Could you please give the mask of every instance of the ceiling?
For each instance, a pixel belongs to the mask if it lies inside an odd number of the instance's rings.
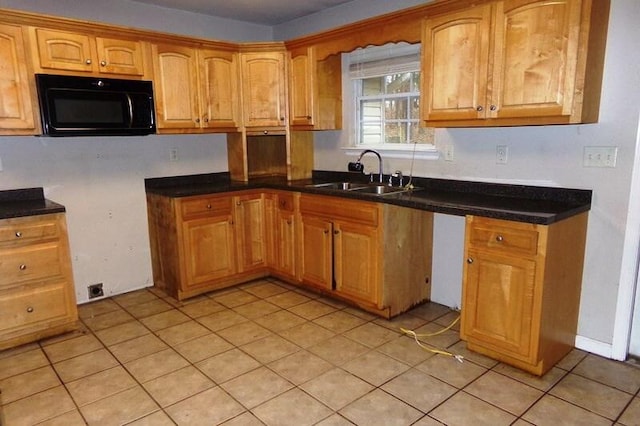
[[[193,12],[208,15],[272,26],[311,14],[329,8],[352,1],[353,0],[132,0],[140,3],[144,3],[174,9]]]

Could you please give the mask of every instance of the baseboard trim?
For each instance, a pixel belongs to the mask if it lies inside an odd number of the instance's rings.
[[[582,350],[598,355],[611,359],[613,358],[613,353],[611,344],[606,343],[578,335],[575,340],[575,347]]]

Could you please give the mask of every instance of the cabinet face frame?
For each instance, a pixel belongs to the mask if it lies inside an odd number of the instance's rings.
[[[285,52],[266,51],[268,52],[244,52],[240,53],[241,63],[241,71],[243,106],[243,122],[246,127],[277,128],[282,128],[286,126],[287,114],[287,82],[285,68]]]

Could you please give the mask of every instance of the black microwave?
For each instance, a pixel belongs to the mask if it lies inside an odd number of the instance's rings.
[[[95,77],[82,77],[61,75],[35,74],[43,133],[49,136],[76,136],[145,135],[155,133],[156,129],[152,81],[111,79]]]

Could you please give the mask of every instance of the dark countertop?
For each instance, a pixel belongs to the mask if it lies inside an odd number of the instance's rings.
[[[292,181],[277,177],[254,179],[247,182],[231,181],[227,172],[217,173],[145,179],[146,192],[174,198],[260,188],[288,190],[386,203],[440,213],[462,216],[466,214],[509,220],[547,225],[583,212],[590,210],[592,191],[588,190],[490,183],[414,177],[412,183],[418,190],[380,196],[352,191],[334,190],[310,187],[310,185],[326,182],[359,181],[367,182],[364,175],[356,173],[324,171],[314,171],[312,179]]]
[[[66,212],[64,206],[44,198],[43,188],[31,188],[11,190],[6,190],[0,191],[0,219],[39,215],[45,214]]]

